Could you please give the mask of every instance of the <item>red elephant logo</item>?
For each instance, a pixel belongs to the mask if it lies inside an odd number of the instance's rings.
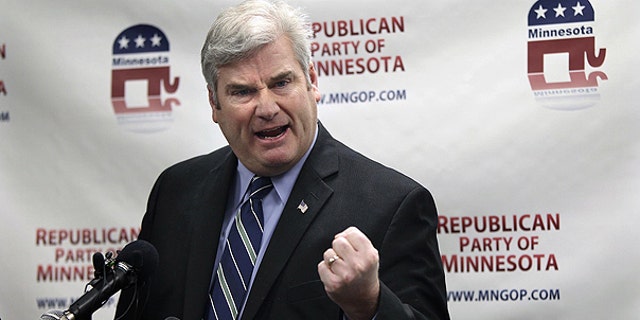
[[[530,8],[528,19],[529,26],[528,35],[528,76],[530,85],[537,99],[549,107],[560,109],[578,109],[592,106],[599,98],[598,87],[600,81],[608,79],[607,75],[601,70],[590,71],[588,70],[601,67],[605,63],[606,48],[597,48],[593,25],[595,14],[593,8],[588,0],[539,0]],[[548,70],[555,67],[545,65],[545,58],[552,55],[560,56],[567,60],[568,70]],[[564,73],[568,75],[563,81],[550,80],[547,74],[551,71]]]
[[[112,104],[119,123],[138,131],[155,131],[165,129],[163,123],[170,122],[173,106],[180,106],[180,101],[174,97],[163,98],[163,96],[176,93],[180,82],[179,77],[172,77],[169,62],[169,41],[163,32],[154,26],[140,24],[128,28],[120,33],[113,44],[113,63],[111,87],[111,94]],[[142,92],[129,92],[127,85],[134,82],[146,84],[146,89]],[[133,105],[128,102],[132,98],[128,95],[145,96],[144,103]]]

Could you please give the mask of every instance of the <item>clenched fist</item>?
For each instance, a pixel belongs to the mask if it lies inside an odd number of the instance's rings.
[[[378,276],[379,260],[378,252],[366,235],[355,227],[350,227],[335,236],[331,247],[324,252],[323,259],[318,265],[319,276],[330,299],[340,306],[350,320],[371,320],[376,313],[380,289],[380,285]]]

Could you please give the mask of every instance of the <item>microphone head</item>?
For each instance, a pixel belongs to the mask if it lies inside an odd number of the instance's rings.
[[[146,281],[155,271],[159,262],[159,256],[155,246],[144,240],[136,240],[126,245],[116,257],[116,262],[123,262],[132,267],[135,271],[139,281]]]
[[[99,266],[104,266],[105,262],[105,259],[102,253],[98,252],[97,252],[93,254],[92,259],[92,260],[94,267]]]
[[[60,320],[61,318],[64,314],[62,311],[56,310],[51,310],[41,315],[40,320]]]
[[[99,278],[103,275],[105,266],[105,259],[102,253],[97,252],[93,254],[92,258],[94,270],[94,274],[95,278]]]

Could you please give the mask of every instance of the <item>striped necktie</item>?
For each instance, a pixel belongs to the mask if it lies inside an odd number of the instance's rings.
[[[261,243],[263,232],[263,221],[262,200],[274,186],[269,177],[254,177],[249,185],[250,193],[249,198],[241,207],[235,217],[227,239],[224,251],[216,273],[210,293],[210,303],[205,314],[204,320],[229,320],[236,319],[245,298]]]

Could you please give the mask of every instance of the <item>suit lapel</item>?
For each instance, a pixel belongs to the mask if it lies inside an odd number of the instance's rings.
[[[293,251],[298,245],[300,240],[327,200],[333,192],[332,188],[325,183],[323,179],[338,171],[338,161],[333,150],[333,140],[325,129],[320,125],[318,138],[312,151],[301,171],[267,248],[262,262],[260,266],[243,312],[243,319],[253,319],[267,296],[270,289],[286,264]],[[303,201],[308,206],[306,210],[298,209]]]
[[[184,302],[184,319],[201,319],[207,300],[210,282],[206,280],[211,278],[216,253],[230,186],[236,170],[237,160],[230,150],[220,164],[210,171],[207,177],[203,179],[199,196],[204,200],[194,199],[193,203],[199,205],[188,215],[191,220],[189,224],[191,240],[186,250],[190,250],[189,259],[187,263]]]

